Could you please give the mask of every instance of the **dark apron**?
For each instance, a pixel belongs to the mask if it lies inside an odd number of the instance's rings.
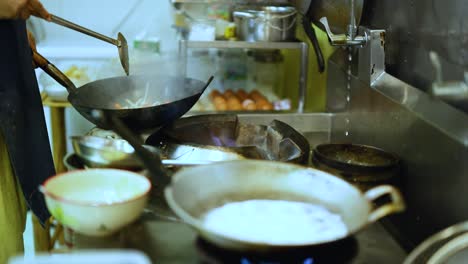
[[[43,224],[50,217],[42,195],[38,190],[38,186],[55,173],[42,104],[35,73],[32,67],[32,57],[30,48],[28,43],[25,22],[20,20],[0,20],[0,128],[6,142],[13,170],[21,185],[28,206]]]

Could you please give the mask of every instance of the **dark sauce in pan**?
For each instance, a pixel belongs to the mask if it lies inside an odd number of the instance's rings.
[[[331,144],[317,147],[318,152],[326,158],[339,162],[352,165],[371,167],[379,167],[390,166],[396,163],[396,159],[392,155],[376,148],[358,145],[344,144]]]

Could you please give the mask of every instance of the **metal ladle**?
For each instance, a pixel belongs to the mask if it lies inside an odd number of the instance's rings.
[[[51,15],[51,22],[55,23],[62,26],[69,28],[82,33],[109,43],[118,47],[118,50],[121,63],[126,75],[129,75],[129,62],[128,47],[127,42],[125,38],[122,33],[118,33],[117,39],[114,39],[96,32],[76,24],[54,15]]]

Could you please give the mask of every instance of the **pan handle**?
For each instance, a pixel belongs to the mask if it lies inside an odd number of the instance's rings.
[[[51,77],[67,89],[67,90],[70,94],[75,92],[77,89],[76,87],[70,79],[61,71],[54,65],[51,63],[44,57],[36,51],[33,50],[33,59],[35,64],[43,70]]]
[[[97,119],[103,121],[125,140],[133,147],[137,156],[150,173],[152,182],[154,185],[154,187],[160,187],[161,189],[168,185],[170,181],[167,170],[163,167],[162,162],[160,157],[157,153],[153,153],[148,150],[142,146],[141,138],[137,137],[115,114],[105,113],[100,110],[93,110],[92,115]]]
[[[311,42],[317,57],[317,63],[319,71],[319,73],[323,73],[325,69],[325,62],[322,51],[319,44],[316,33],[311,21],[310,20],[307,16],[303,16],[302,23],[302,25],[304,29],[304,31],[310,40]]]
[[[203,93],[206,89],[211,83],[214,78],[214,76],[210,76],[205,85],[204,88],[203,88],[201,93]]]
[[[364,196],[371,204],[379,198],[389,194],[390,202],[373,209],[371,213],[369,214],[368,219],[369,223],[375,222],[380,219],[388,215],[395,213],[401,212],[405,210],[405,204],[401,194],[397,189],[389,185],[382,185],[371,189],[365,192]]]

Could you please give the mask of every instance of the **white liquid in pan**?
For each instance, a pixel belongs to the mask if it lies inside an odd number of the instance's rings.
[[[222,235],[235,239],[252,242],[282,245],[289,244],[308,244],[319,243],[323,241],[329,241],[344,237],[349,232],[340,215],[331,212],[323,206],[299,202],[276,200],[249,200],[247,201],[229,203],[217,208],[211,210],[204,215],[203,222],[205,228]]]

